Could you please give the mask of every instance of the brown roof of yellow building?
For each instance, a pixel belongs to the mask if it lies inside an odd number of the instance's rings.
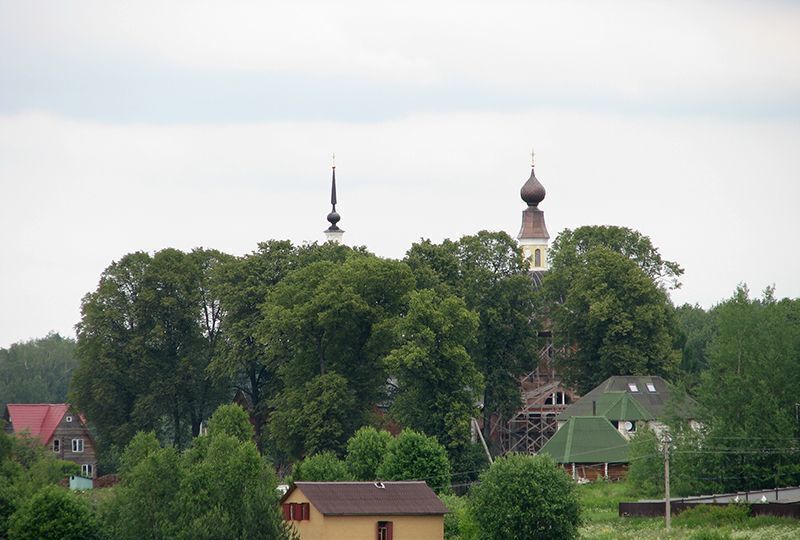
[[[296,482],[283,497],[282,502],[296,489],[300,490],[317,510],[324,515],[440,515],[448,513],[448,509],[424,481],[387,481],[385,482]]]

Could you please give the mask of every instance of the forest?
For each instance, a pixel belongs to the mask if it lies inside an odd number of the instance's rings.
[[[698,400],[701,431],[690,430],[676,418],[670,428],[675,441],[672,459],[678,494],[800,484],[800,404],[800,299],[776,299],[772,287],[754,298],[743,284],[709,310],[696,305],[673,306],[669,291],[680,286],[681,265],[663,259],[648,237],[625,227],[589,226],[561,232],[551,245],[549,270],[540,288],[534,287],[516,242],[505,233],[485,231],[436,244],[424,239],[412,245],[402,260],[384,259],[365,250],[332,243],[296,245],[274,239],[239,257],[208,249],[133,252],[110,264],[83,299],[75,340],[55,334],[0,350],[0,398],[5,402],[64,402],[76,404],[89,420],[99,449],[99,474],[119,473],[129,478],[105,516],[107,527],[126,521],[119,516],[137,504],[135,484],[168,474],[175,478],[164,486],[178,504],[194,504],[191,487],[227,453],[240,456],[242,474],[274,484],[280,479],[436,479],[437,491],[464,490],[489,466],[485,455],[470,433],[474,418],[486,429],[493,412],[508,417],[520,404],[519,379],[535,369],[544,329],[551,330],[559,354],[556,361],[563,378],[582,394],[611,375],[660,375]],[[644,431],[634,439],[630,481],[646,494],[662,490],[658,440]],[[6,520],[33,495],[17,471],[0,478]],[[272,498],[215,507],[217,512],[180,525],[182,531],[204,531],[210,522],[231,524],[241,507],[273,504]],[[175,524],[181,508],[153,508],[150,523]],[[407,456],[428,451],[433,470],[414,470]],[[224,406],[235,401],[246,409],[244,421]]]

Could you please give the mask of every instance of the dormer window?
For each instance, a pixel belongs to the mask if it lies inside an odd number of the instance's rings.
[[[652,393],[656,393],[656,389],[653,383],[647,383],[646,385],[648,392]]]
[[[636,383],[628,383],[628,387],[630,391],[635,393],[640,392]]]

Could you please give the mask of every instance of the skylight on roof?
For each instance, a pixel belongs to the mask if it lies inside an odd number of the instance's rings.
[[[653,383],[646,383],[647,390],[652,393],[656,393],[656,389]]]
[[[633,383],[629,383],[628,386],[630,391],[633,392],[639,392],[637,384]]]

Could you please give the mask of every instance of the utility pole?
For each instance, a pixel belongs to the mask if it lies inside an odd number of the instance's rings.
[[[665,433],[663,444],[664,464],[665,495],[665,521],[666,531],[669,532],[671,527],[671,512],[670,489],[669,457],[669,448],[671,440],[669,434]]]

